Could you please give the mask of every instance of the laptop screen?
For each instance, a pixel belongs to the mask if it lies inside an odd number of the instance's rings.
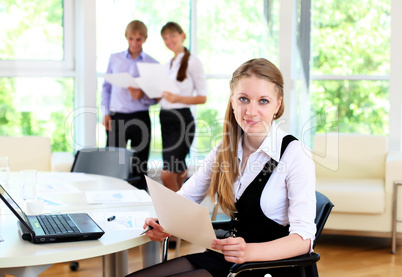
[[[24,225],[28,225],[27,222],[28,222],[27,218],[25,214],[22,210],[18,205],[5,190],[0,184],[0,197],[4,202],[10,209],[18,218],[18,219],[24,223]],[[26,227],[30,228],[29,226]]]

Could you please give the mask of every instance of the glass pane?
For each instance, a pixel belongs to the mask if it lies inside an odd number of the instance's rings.
[[[188,48],[190,35],[190,0],[179,0],[171,1],[167,4],[166,0],[151,0],[147,1],[133,0],[97,0],[97,72],[105,72],[106,70],[110,54],[126,50],[128,46],[125,37],[125,28],[129,22],[136,19],[142,21],[147,26],[148,32],[148,37],[143,46],[144,51],[156,59],[163,64],[167,62],[172,57],[172,53],[167,49],[160,35],[160,30],[164,24],[170,21],[174,21],[180,24],[187,36],[185,44]]]
[[[6,0],[0,2],[0,42],[0,60],[35,60],[60,61],[64,59],[63,28],[63,0],[50,0],[42,1],[30,0],[16,1]]]
[[[151,139],[150,156],[150,160],[161,160],[162,158],[162,142],[161,127],[159,117],[160,110],[160,106],[158,105],[154,105],[150,107],[149,112],[151,120],[152,131],[151,132]]]
[[[108,64],[110,54],[126,50],[128,46],[125,36],[125,28],[129,22],[136,19],[144,22],[148,30],[148,37],[143,46],[144,51],[156,59],[163,64],[173,57],[172,53],[166,47],[160,35],[160,30],[164,24],[170,21],[174,21],[180,24],[187,36],[185,44],[189,48],[190,28],[190,1],[186,0],[182,0],[170,1],[168,5],[165,0],[152,0],[148,1],[132,0],[97,0],[97,72],[105,72]],[[150,160],[162,160],[162,145],[159,118],[159,106],[155,105],[150,108],[151,123],[152,127],[150,156]],[[102,118],[98,118],[98,147],[104,147],[106,143],[106,136],[104,127],[101,123]],[[98,107],[100,106],[103,78],[99,78],[98,83]]]
[[[66,120],[73,110],[73,106],[74,82],[73,78],[0,78],[0,136],[27,136],[34,135],[50,137],[52,146],[52,152],[64,151],[73,152],[73,146],[68,143],[71,132],[71,126],[65,124]]]
[[[196,159],[205,157],[209,152],[221,139],[223,122],[226,109],[230,94],[229,83],[229,79],[208,79],[207,83],[209,95],[206,104],[197,106],[196,129],[196,137],[191,150],[191,156]]]
[[[376,74],[383,75],[389,73],[390,41],[390,0],[385,0],[379,1],[375,0],[361,1],[349,1],[327,0],[313,1],[312,53],[313,58],[313,70],[312,74],[328,74],[341,75],[364,74]]]
[[[249,1],[239,0],[223,0],[221,1],[198,1],[197,11],[198,15],[197,20],[198,31],[197,35],[198,45],[198,55],[203,63],[207,74],[230,74],[242,63],[252,58],[265,57],[274,63],[278,63],[278,42],[279,16],[278,1],[258,0]]]
[[[311,88],[312,93],[311,106],[316,109],[312,113],[314,118],[316,118],[316,132],[325,132],[338,130],[342,133],[353,133],[383,135],[388,135],[389,131],[389,100],[388,98],[389,82],[385,81],[349,81],[313,81]]]

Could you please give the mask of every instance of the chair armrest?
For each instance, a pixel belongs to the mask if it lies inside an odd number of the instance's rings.
[[[72,153],[68,152],[53,152],[51,158],[51,171],[62,172],[70,172],[74,161],[74,156]]]
[[[220,229],[225,230],[229,230],[230,226],[229,227],[230,220],[220,220],[218,221],[212,221],[212,223],[213,229],[218,230]]]
[[[253,269],[266,269],[279,267],[296,266],[302,266],[302,267],[311,265],[315,263],[320,260],[320,255],[317,253],[310,253],[286,259],[271,261],[252,262],[248,262],[241,264],[235,264],[230,268],[230,273],[238,273],[242,271]]]
[[[228,230],[230,229],[230,219],[226,219],[228,220],[220,220],[212,221],[213,229],[215,230],[215,234],[218,239],[221,239],[226,238],[230,235]]]
[[[396,152],[389,152],[387,155],[386,159],[385,180],[386,192],[391,193],[393,193],[393,182],[398,180],[402,180],[402,173],[400,169],[402,168],[402,152],[398,151],[394,151]]]
[[[142,178],[140,176],[136,176],[134,177],[130,177],[124,180],[126,181],[130,184],[139,189],[145,189],[146,191],[146,185],[141,183]]]

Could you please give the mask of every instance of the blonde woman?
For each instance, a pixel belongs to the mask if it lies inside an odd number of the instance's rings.
[[[222,250],[223,254],[208,250],[203,253],[193,254],[178,258],[139,271],[129,276],[227,276],[230,268],[234,263],[283,259],[312,252],[312,243],[315,237],[315,172],[313,160],[303,149],[301,143],[292,136],[281,130],[274,120],[280,118],[284,111],[283,96],[283,78],[277,67],[265,59],[253,59],[240,66],[233,74],[230,84],[231,93],[226,112],[222,140],[207,156],[202,167],[186,182],[178,193],[187,198],[200,203],[208,192],[213,199],[216,194],[219,205],[232,219],[233,227],[231,231],[233,237],[215,240],[212,245],[213,249]],[[151,225],[154,229],[146,233],[153,241],[160,241],[170,234],[163,233],[163,226],[158,225],[155,218],[147,218],[144,227]],[[294,268],[285,273],[282,270],[279,276],[295,276]],[[271,274],[276,277],[274,269]]]

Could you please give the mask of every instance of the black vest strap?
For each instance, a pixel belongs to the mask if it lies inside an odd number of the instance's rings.
[[[288,135],[283,138],[281,148],[280,155],[280,159],[281,159],[287,147],[292,141],[296,140],[298,139],[291,135]],[[277,162],[271,158],[265,165],[262,171],[263,173],[267,173],[268,172],[272,173],[278,164],[278,162]]]
[[[297,138],[295,138],[295,137],[291,135],[288,135],[284,137],[282,141],[281,151],[280,154],[280,158],[282,158],[283,154],[285,151],[287,147],[292,141],[297,140]]]

